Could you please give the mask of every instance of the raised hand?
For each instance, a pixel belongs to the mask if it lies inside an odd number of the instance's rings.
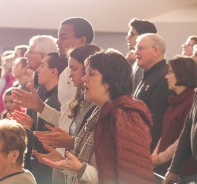
[[[32,118],[28,115],[22,112],[20,112],[16,110],[12,113],[11,114],[12,119],[16,120],[17,122],[29,129],[31,129],[33,124],[33,122]]]
[[[51,167],[56,168],[62,169],[75,171],[78,172],[81,168],[83,164],[79,161],[77,157],[76,157],[72,154],[70,152],[66,151],[66,159],[59,161],[55,161],[55,162],[49,159],[45,158],[42,159],[43,163]]]
[[[53,147],[54,148],[72,148],[73,146],[73,138],[65,131],[61,129],[56,127],[52,127],[52,126],[46,124],[46,129],[47,127],[50,131],[39,132],[35,131],[34,133],[43,144],[49,145]]]
[[[44,104],[40,98],[39,97],[37,93],[34,89],[32,85],[33,84],[28,83],[28,87],[30,91],[31,92],[27,92],[23,90],[16,88],[13,90],[12,91],[12,95],[14,99],[14,102],[25,107],[36,110],[37,111],[40,113],[42,112],[44,108]]]
[[[51,147],[44,144],[43,143],[44,148],[50,152],[47,154],[43,154],[39,153],[35,150],[32,150],[32,152],[37,158],[40,163],[43,163],[43,158],[46,158],[50,160],[56,162],[54,161],[59,161],[64,159],[64,157],[62,157],[60,153]]]

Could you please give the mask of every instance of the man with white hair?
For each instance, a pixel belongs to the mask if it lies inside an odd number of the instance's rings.
[[[142,80],[136,89],[134,93],[134,97],[141,100],[145,102],[145,103],[153,114],[153,127],[151,130],[152,137],[151,152],[153,151],[161,135],[162,129],[162,123],[164,114],[169,105],[168,102],[168,98],[171,93],[168,88],[167,79],[166,81],[165,77],[168,71],[168,66],[165,59],[164,59],[166,48],[163,38],[156,34],[148,33],[149,34],[144,34],[138,37],[137,40],[136,49],[135,53],[137,58],[137,62],[138,66],[144,70],[144,76]]]
[[[36,71],[39,67],[44,57],[49,53],[53,52],[57,52],[58,50],[56,42],[56,39],[51,36],[43,35],[38,35],[40,36],[35,36],[30,39],[29,43],[29,47],[26,53],[25,54],[25,58],[26,56],[28,61],[27,66],[27,68]],[[46,183],[50,184],[52,181],[52,171],[49,167],[39,163],[35,156],[31,155],[32,146],[28,143],[28,151],[26,155],[25,162],[25,167],[31,170],[32,168],[32,172],[35,177],[38,184],[42,184]],[[46,90],[44,86],[39,84],[38,81],[38,77],[37,73],[35,73],[34,78],[34,88],[43,102],[46,100],[45,92]],[[31,129],[33,131],[39,131],[39,129],[37,125],[37,113],[36,111],[28,108],[26,113],[33,119],[33,125]]]

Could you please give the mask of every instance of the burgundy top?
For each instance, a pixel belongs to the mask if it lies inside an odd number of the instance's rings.
[[[158,154],[164,151],[179,138],[179,136],[184,126],[185,122],[185,120],[191,108],[193,100],[194,93],[194,89],[190,88],[188,88],[178,95],[174,94],[169,97],[168,100],[170,105],[166,112],[164,116],[163,123],[162,134],[160,144],[158,148]],[[190,158],[184,165],[182,168],[181,173],[180,175],[184,176],[185,175],[191,175],[197,172],[197,167],[194,158]],[[165,175],[166,172],[170,165],[171,161],[170,159],[170,161],[156,168],[155,170],[158,174]]]

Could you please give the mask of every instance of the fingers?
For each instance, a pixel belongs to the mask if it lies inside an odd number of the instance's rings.
[[[55,162],[52,161],[46,158],[43,158],[42,161],[44,164],[54,168],[58,168],[55,163]]]
[[[45,138],[37,136],[40,142],[43,142],[41,143],[49,146],[50,146],[54,148],[57,148],[58,146],[58,142],[53,140],[49,140]]]
[[[65,159],[71,159],[76,158],[73,154],[68,151],[66,151],[65,155],[67,158]]]
[[[48,124],[44,125],[46,126],[46,128],[52,131],[56,128],[52,126],[51,126]]]
[[[43,163],[42,159],[45,157],[41,156],[43,155],[39,153],[35,150],[32,150],[32,152],[36,157],[40,163]]]
[[[65,132],[69,135],[68,133],[60,128],[51,126],[52,125],[47,124],[45,125],[47,129],[51,130],[51,132],[58,132],[65,133]]]
[[[52,147],[45,144],[43,144],[43,147],[50,152],[54,150]]]
[[[9,114],[11,113],[7,113],[6,116],[7,119],[12,120],[13,119],[11,115]]]
[[[65,160],[58,161],[54,162],[49,159],[45,158],[42,159],[42,160],[44,164],[49,166],[53,168],[66,169],[67,169]]]
[[[52,137],[56,137],[57,135],[57,134],[50,131],[35,131],[34,134],[35,135],[38,137],[48,138]]]
[[[33,123],[33,120],[31,118],[27,118],[30,117],[24,113],[20,112],[15,110],[12,114],[12,118],[14,119],[22,125],[28,128],[31,128]]]
[[[30,83],[28,83],[27,86],[29,89],[31,93],[36,93],[36,92],[32,84]]]
[[[12,90],[12,92],[11,92],[14,99],[17,100],[21,100],[23,96],[24,95],[23,90],[19,89],[14,88],[16,89]]]

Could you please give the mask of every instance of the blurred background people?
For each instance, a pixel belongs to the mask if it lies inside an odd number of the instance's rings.
[[[12,72],[12,73],[15,78],[15,83],[14,81],[13,86],[18,88],[21,89],[28,91],[28,88],[26,86],[27,80],[26,82],[27,68],[27,58],[23,57],[20,57],[18,58],[13,61]]]
[[[18,104],[17,105],[14,101],[14,99],[11,92],[12,92],[13,88],[14,87],[11,87],[9,88],[5,91],[3,95],[3,99],[5,110],[2,112],[1,117],[3,119],[7,117],[7,114],[11,115],[11,112],[12,114],[15,110],[19,111],[22,111],[22,107]]]
[[[26,87],[28,87],[28,83],[30,83],[34,88],[34,79],[35,71],[31,69],[27,69],[25,77],[26,81]]]
[[[13,54],[9,55],[3,58],[2,63],[2,74],[1,72],[2,76],[0,82],[1,89],[0,90],[0,115],[4,109],[3,99],[2,98],[4,91],[10,87],[12,87],[15,80],[15,79],[12,74],[12,69],[13,55],[11,55]]]
[[[23,169],[24,154],[26,150],[27,142],[27,137],[24,129],[23,126],[13,120],[7,120],[3,119],[5,120],[0,120],[0,173],[0,183],[3,184],[36,184],[35,180],[32,174],[27,170]]]
[[[197,45],[197,36],[193,35],[191,36],[189,36],[186,41],[182,46],[182,55],[191,56],[192,56],[193,52],[193,47],[196,43]]]
[[[28,48],[28,46],[26,45],[19,45],[15,47],[14,50],[14,55],[13,60],[15,60],[15,59],[20,57],[24,57],[24,55],[26,52]]]
[[[192,57],[197,64],[197,45],[196,43],[193,47],[193,52]]]

